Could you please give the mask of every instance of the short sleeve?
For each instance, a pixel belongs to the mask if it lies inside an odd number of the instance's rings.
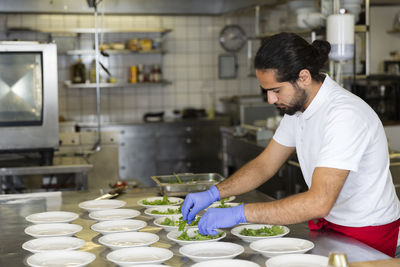
[[[280,122],[279,126],[276,131],[273,137],[274,140],[278,143],[285,146],[290,147],[294,147],[296,146],[295,137],[295,118],[296,117],[285,114],[281,121]]]
[[[357,171],[361,161],[362,157],[366,150],[370,141],[370,137],[371,135],[366,121],[361,118],[361,116],[354,114],[349,115],[349,113],[341,112],[330,116],[331,118],[327,120],[326,129],[322,129],[324,132],[320,151],[316,167],[328,167],[353,171]]]

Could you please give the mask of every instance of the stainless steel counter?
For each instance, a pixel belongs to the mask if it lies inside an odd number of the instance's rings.
[[[31,225],[23,218],[29,214],[46,211],[46,206],[45,199],[36,198],[34,199],[11,203],[0,200],[0,266],[10,266],[14,267],[23,266],[27,266],[26,258],[32,254],[21,248],[22,244],[32,238],[24,233],[24,228]],[[305,223],[289,225],[290,233],[286,236],[291,237],[305,238],[315,243],[315,247],[310,253],[326,256],[332,251],[338,251],[346,253],[350,262],[371,260],[388,259],[389,257],[382,253],[374,249],[355,240],[330,231],[316,232],[314,231],[310,232]],[[62,204],[51,209],[56,210],[70,211],[77,212],[81,216],[72,223],[83,225],[83,230],[75,235],[87,241],[85,246],[80,250],[90,252],[96,254],[97,258],[92,264],[88,265],[93,267],[116,266],[106,260],[106,255],[111,251],[97,242],[100,234],[90,230],[90,226],[96,222],[88,218],[88,213],[79,209],[78,203],[82,201],[93,199],[100,195],[96,192],[75,191],[77,192],[62,192]],[[141,230],[158,234],[161,240],[153,245],[169,249],[174,252],[174,257],[165,263],[172,266],[190,266],[194,263],[191,260],[180,255],[178,251],[180,246],[170,241],[166,237],[166,232],[162,229],[154,225],[151,217],[144,215],[144,208],[139,207],[136,203],[140,198],[158,195],[158,190],[155,188],[148,188],[144,189],[135,189],[117,198],[127,202],[126,208],[131,208],[140,210],[143,214],[136,218],[147,222],[148,226]],[[257,263],[261,266],[265,266],[266,258],[252,251],[249,247],[249,243],[244,242],[230,234],[230,229],[226,229],[228,234],[224,241],[232,242],[240,244],[245,247],[245,252],[236,258],[250,260]],[[242,201],[246,203],[265,201],[271,201],[271,198],[257,191],[254,191],[237,197],[237,201]]]

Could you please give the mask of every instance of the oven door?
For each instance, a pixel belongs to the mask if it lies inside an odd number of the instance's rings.
[[[5,44],[0,42],[0,130],[1,134],[0,143],[0,151],[55,149],[58,147],[58,90],[57,67],[57,52],[55,44],[27,44],[23,42],[15,42],[11,44]]]
[[[0,54],[0,126],[18,126],[39,125],[43,125],[43,99],[42,52],[26,52],[20,53],[14,52],[8,53],[4,52]]]

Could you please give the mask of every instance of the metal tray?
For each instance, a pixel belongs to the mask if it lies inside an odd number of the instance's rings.
[[[156,176],[151,177],[157,184],[160,188],[161,194],[165,194],[169,196],[184,196],[192,192],[196,192],[203,191],[209,189],[213,185],[217,184],[225,179],[224,177],[217,173],[197,173],[199,174],[191,173],[181,173],[179,174]],[[180,184],[178,181],[177,175],[180,178],[181,182]]]

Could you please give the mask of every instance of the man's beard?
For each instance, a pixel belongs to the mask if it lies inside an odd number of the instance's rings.
[[[295,88],[295,93],[293,97],[293,98],[288,105],[281,105],[279,106],[275,104],[278,109],[284,113],[289,115],[293,115],[297,112],[299,111],[303,111],[303,108],[305,104],[308,99],[308,95],[305,89],[301,88],[296,84],[298,83],[293,83],[293,87]]]

